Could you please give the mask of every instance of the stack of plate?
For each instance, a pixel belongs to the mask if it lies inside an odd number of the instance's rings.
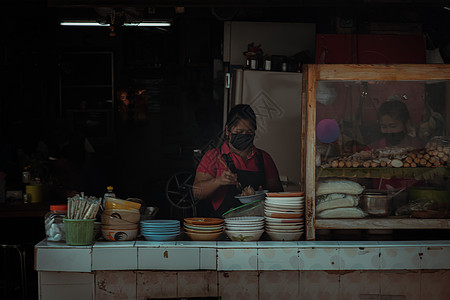
[[[142,236],[147,240],[152,241],[168,241],[175,240],[179,236],[180,232],[180,221],[176,220],[144,220],[140,222],[140,227]]]
[[[213,241],[217,239],[223,231],[223,227],[224,221],[223,219],[213,218],[202,218],[199,217],[195,218],[184,218],[184,232],[191,240],[198,241]]]
[[[270,238],[275,241],[296,241],[303,235],[304,229],[304,201],[303,192],[285,192],[281,193],[266,193],[264,215],[265,213],[265,229]]]
[[[264,231],[264,217],[248,216],[241,217],[234,217],[225,219],[225,231],[229,238],[233,241],[258,241]]]

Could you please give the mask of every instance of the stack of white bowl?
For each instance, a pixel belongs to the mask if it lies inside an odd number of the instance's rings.
[[[264,213],[265,215],[265,229],[270,238],[275,241],[298,241],[303,234],[304,230],[304,198],[302,192],[285,192],[281,193],[266,193]]]
[[[263,233],[264,231],[264,217],[248,216],[244,216],[240,217],[225,218],[225,232],[229,238],[233,241],[238,241],[242,242],[249,241],[258,241]]]

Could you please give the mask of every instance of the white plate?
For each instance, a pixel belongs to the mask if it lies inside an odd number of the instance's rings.
[[[269,209],[265,209],[264,212],[264,214],[275,214],[279,213],[286,214],[302,214],[305,212],[302,210],[279,210]]]
[[[272,240],[275,241],[296,241],[300,239],[300,238],[303,234],[303,232],[285,233],[272,232],[268,231],[267,233]]]
[[[288,219],[284,219],[276,218],[266,217],[266,222],[273,223],[303,223],[303,219],[302,218]]]
[[[266,212],[275,213],[280,213],[278,212],[285,213],[303,213],[304,211],[304,209],[296,209],[284,208],[280,208],[266,207],[264,211]]]
[[[304,212],[304,208],[300,208],[298,207],[294,208],[286,207],[279,207],[267,206],[266,205],[265,210],[271,210],[277,212],[298,212]]]
[[[270,204],[266,204],[265,207],[266,209],[283,210],[287,211],[288,210],[304,210],[303,204],[302,206],[279,206]]]
[[[250,227],[240,227],[232,226],[228,226],[227,225],[226,230],[237,231],[251,231],[264,229],[264,226]]]
[[[270,229],[266,228],[266,232],[270,232],[283,233],[297,233],[304,232],[304,230],[302,229],[294,229],[296,230],[290,229]]]
[[[252,222],[263,221],[264,219],[264,217],[250,216],[246,216],[242,217],[236,217],[226,218],[225,221],[226,222],[240,221],[247,222]]]
[[[284,202],[300,202],[304,200],[304,197],[265,197],[266,201],[269,200],[267,201]]]
[[[261,221],[249,222],[238,221],[226,222],[225,225],[253,225],[251,226],[255,225],[258,225],[264,223],[264,220]]]
[[[281,209],[295,209],[300,210],[298,209],[303,209],[304,205],[305,204],[294,204],[290,205],[286,204],[280,204],[282,205],[271,203],[265,203],[265,207],[269,206],[270,207]]]
[[[265,203],[269,203],[277,205],[300,205],[304,203],[304,201],[278,201],[266,199],[265,202]]]
[[[271,224],[273,225],[266,225],[266,230],[303,230],[304,226],[300,225],[290,226],[278,226],[275,224]]]
[[[236,227],[259,227],[264,225],[266,223],[264,222],[259,222],[257,223],[241,224],[225,224],[225,227],[231,227],[229,226]]]
[[[265,230],[249,231],[235,231],[225,230],[225,232],[232,241],[238,241],[242,242],[251,241],[258,241],[263,233],[264,231]]]

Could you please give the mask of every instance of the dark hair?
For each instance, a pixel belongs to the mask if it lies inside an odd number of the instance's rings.
[[[239,121],[244,120],[249,120],[256,131],[257,127],[256,120],[256,116],[253,110],[250,106],[251,105],[243,104],[238,104],[232,108],[228,114],[227,118],[227,122],[226,125],[227,125],[229,129],[237,124]]]
[[[380,106],[378,113],[378,118],[379,120],[382,116],[387,115],[393,118],[393,119],[401,121],[404,125],[410,118],[410,117],[408,109],[406,105],[399,97],[395,96],[391,97]]]

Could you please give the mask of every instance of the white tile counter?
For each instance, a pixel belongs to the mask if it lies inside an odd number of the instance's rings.
[[[195,242],[191,241],[157,242],[142,241],[130,242],[97,242],[90,246],[69,246],[64,243],[48,242],[44,240],[35,246],[36,267],[39,283],[39,296],[41,300],[72,299],[131,299],[142,300],[158,298],[216,297],[225,300],[230,299],[359,299],[363,296],[368,299],[378,299],[401,296],[407,299],[450,299],[450,241],[379,242],[375,241],[341,242],[320,241],[278,242],[268,241],[241,243],[237,242]]]
[[[211,270],[224,271],[295,270],[393,270],[450,269],[450,241],[418,241],[404,242],[382,241],[323,241],[275,242],[270,241],[252,242],[206,242],[184,241],[162,242],[141,241],[123,242],[97,242],[90,246],[69,246],[64,243],[48,242],[44,240],[35,246],[35,267],[37,271],[84,272],[111,270]]]

